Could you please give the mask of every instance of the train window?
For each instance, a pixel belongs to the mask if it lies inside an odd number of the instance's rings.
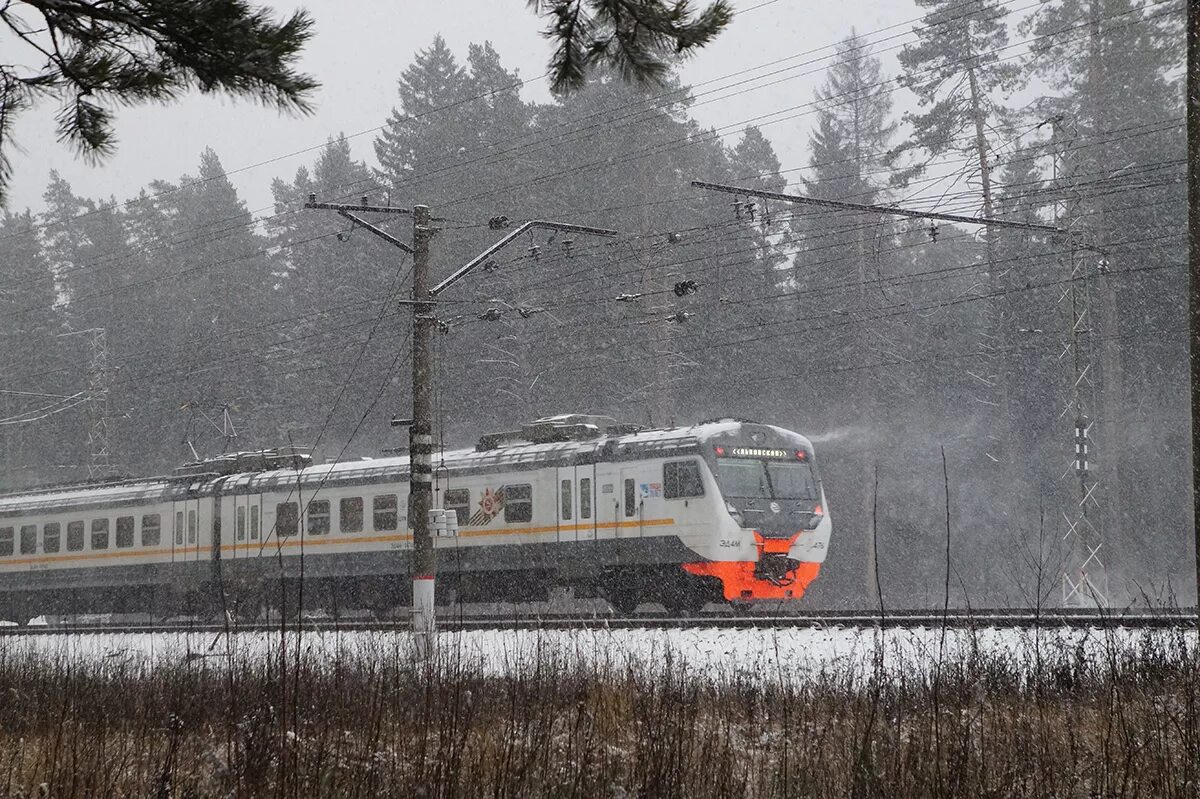
[[[14,551],[14,527],[2,527],[0,530],[0,556],[11,556]]]
[[[569,521],[572,517],[572,479],[561,480],[560,496],[561,510],[561,518]]]
[[[260,534],[260,508],[256,505],[250,507],[250,540],[259,540]]]
[[[532,488],[530,484],[518,484],[516,485],[507,485],[503,487],[505,522],[532,522]]]
[[[174,541],[175,545],[181,546],[183,543],[184,528],[183,515],[183,511],[177,511],[175,515]]]
[[[108,548],[109,542],[109,519],[93,519],[91,525],[91,550],[103,550]]]
[[[361,497],[341,498],[339,505],[339,530],[343,533],[356,533],[363,531],[364,507],[364,502]]]
[[[240,542],[246,540],[246,507],[236,507],[236,540]]]
[[[287,537],[296,535],[298,531],[299,513],[297,503],[291,502],[277,503],[276,514],[276,534],[280,537]]]
[[[637,511],[635,491],[635,483],[633,479],[624,479],[624,513],[625,517],[632,517],[636,515]]]
[[[37,550],[37,525],[22,525],[20,532],[20,553],[24,555],[36,554]]]
[[[307,514],[307,534],[312,535],[324,535],[330,532],[330,502],[326,500],[313,500],[308,503]]]
[[[161,518],[159,514],[147,514],[142,516],[141,523],[141,545],[146,547],[159,546],[161,539]]]
[[[378,531],[394,531],[398,529],[398,507],[397,496],[393,494],[376,496],[373,499],[373,513],[374,529]]]
[[[57,553],[60,549],[60,541],[61,525],[58,523],[49,523],[43,526],[43,551],[47,553]]]
[[[198,520],[198,512],[195,510],[189,510],[187,516],[188,516],[187,533],[187,544],[194,544],[197,542]]]
[[[83,521],[68,522],[67,529],[67,551],[80,551],[84,549],[85,533],[85,526]]]
[[[579,514],[581,519],[590,519],[592,515],[592,482],[591,478],[581,478],[579,484]]]
[[[129,516],[118,517],[116,521],[115,543],[118,548],[125,548],[133,546],[134,541],[135,523],[134,517]]]
[[[468,525],[471,512],[470,489],[447,489],[444,498],[444,507],[455,512],[459,526],[464,527]]]
[[[667,499],[697,497],[704,495],[704,489],[698,463],[689,459],[688,461],[671,461],[664,464],[663,471],[663,496]]]

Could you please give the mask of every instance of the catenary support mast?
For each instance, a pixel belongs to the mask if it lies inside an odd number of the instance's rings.
[[[1196,171],[1200,163],[1200,0],[1188,0],[1187,18],[1186,109],[1188,164],[1189,242],[1189,344],[1191,379],[1193,515],[1197,586],[1197,604],[1200,605],[1200,174]]]
[[[433,654],[435,638],[436,555],[431,520],[433,509],[432,473],[433,431],[433,377],[435,373],[433,337],[437,328],[436,297],[485,262],[514,240],[539,228],[586,235],[615,236],[617,231],[540,220],[527,221],[434,286],[429,243],[436,230],[429,206],[417,205],[410,209],[369,205],[365,197],[360,204],[318,203],[312,194],[304,208],[331,210],[391,244],[413,255],[413,285],[411,303],[413,309],[412,336],[412,418],[394,419],[393,426],[409,426],[410,478],[408,508],[408,522],[413,534],[412,581],[412,627],[418,652],[425,656]],[[352,212],[412,214],[413,220],[413,242],[411,246]],[[489,225],[496,229],[507,227],[507,217],[496,217]]]

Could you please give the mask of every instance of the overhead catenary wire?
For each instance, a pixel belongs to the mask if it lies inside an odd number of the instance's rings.
[[[461,104],[461,102],[467,102],[470,100],[475,100],[475,98],[468,98],[468,100],[449,104],[444,108],[449,108],[457,106],[457,104]],[[946,24],[949,22],[953,22],[954,17],[951,19],[943,20],[943,22],[937,24]],[[439,110],[445,110],[441,108],[438,109],[432,109],[427,113],[430,114],[435,113]],[[383,129],[381,128],[385,126],[380,126],[380,128],[372,128],[372,130],[381,130]],[[894,88],[899,88],[899,86],[894,86]],[[742,124],[742,122],[738,122],[738,125]],[[686,89],[682,89],[684,90],[678,90],[681,91],[686,91]],[[969,4],[964,4],[965,7]],[[837,47],[835,46],[828,46],[831,47]],[[888,29],[883,29],[885,30],[889,30],[890,28]],[[667,92],[668,95],[671,92]],[[1166,1],[1164,0],[1158,0],[1161,1]],[[193,184],[187,184],[190,185],[195,185]],[[295,212],[293,211],[287,211],[290,212]],[[824,49],[822,48],[817,48],[820,49]],[[740,74],[738,73],[733,73],[736,74]],[[885,83],[889,83],[887,82],[882,82]],[[1120,14],[1117,15],[1120,16]],[[1011,47],[1013,46],[1008,46]],[[349,192],[352,193],[354,192]]]
[[[1008,45],[1008,47],[1019,46],[1023,42],[1019,42],[1012,45]],[[891,82],[896,79],[890,79],[887,81],[882,81],[881,84],[885,84]],[[295,210],[282,212],[286,215],[290,213],[295,213]],[[1135,24],[1145,20],[1135,20],[1135,22],[1130,24]],[[771,116],[777,113],[782,113],[780,112],[775,112],[766,116]],[[1158,0],[1158,2],[1165,2],[1168,0]],[[1118,14],[1117,16],[1123,16],[1123,14]],[[1124,12],[1126,14],[1133,12]],[[292,245],[287,246],[294,246],[294,242]],[[734,123],[737,124],[743,124],[741,123]],[[1026,40],[1027,42],[1032,40]],[[898,84],[897,86],[894,88],[898,88]],[[1003,49],[1008,49],[1006,48],[1000,48]],[[89,295],[92,296],[97,296],[95,295]],[[85,299],[83,298],[77,298],[80,299]],[[1037,37],[1033,37],[1036,39]]]

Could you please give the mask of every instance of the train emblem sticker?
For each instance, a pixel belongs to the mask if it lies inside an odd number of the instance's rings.
[[[479,509],[468,519],[468,525],[473,526],[486,525],[499,514],[504,504],[504,487],[502,486],[494,492],[490,488],[486,489],[483,496],[479,502]]]
[[[772,513],[777,514],[781,511],[781,507],[778,502],[773,501],[769,504],[769,508]]]

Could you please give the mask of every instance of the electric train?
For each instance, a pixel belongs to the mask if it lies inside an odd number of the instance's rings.
[[[684,427],[644,429],[580,414],[540,419],[515,431],[484,436],[475,448],[434,454],[435,507],[446,511],[436,539],[439,600],[460,602],[543,601],[554,588],[567,588],[577,597],[600,597],[629,614],[642,602],[660,602],[670,612],[694,611],[709,603],[800,600],[826,557],[832,525],[812,442],[793,431],[744,420],[720,419]],[[21,622],[39,616],[135,612],[156,617],[226,613],[250,619],[274,609],[387,612],[411,601],[412,536],[407,513],[409,462],[405,455],[317,465],[302,451],[287,449],[235,454],[189,464],[170,476],[57,487],[0,496],[0,617]]]

